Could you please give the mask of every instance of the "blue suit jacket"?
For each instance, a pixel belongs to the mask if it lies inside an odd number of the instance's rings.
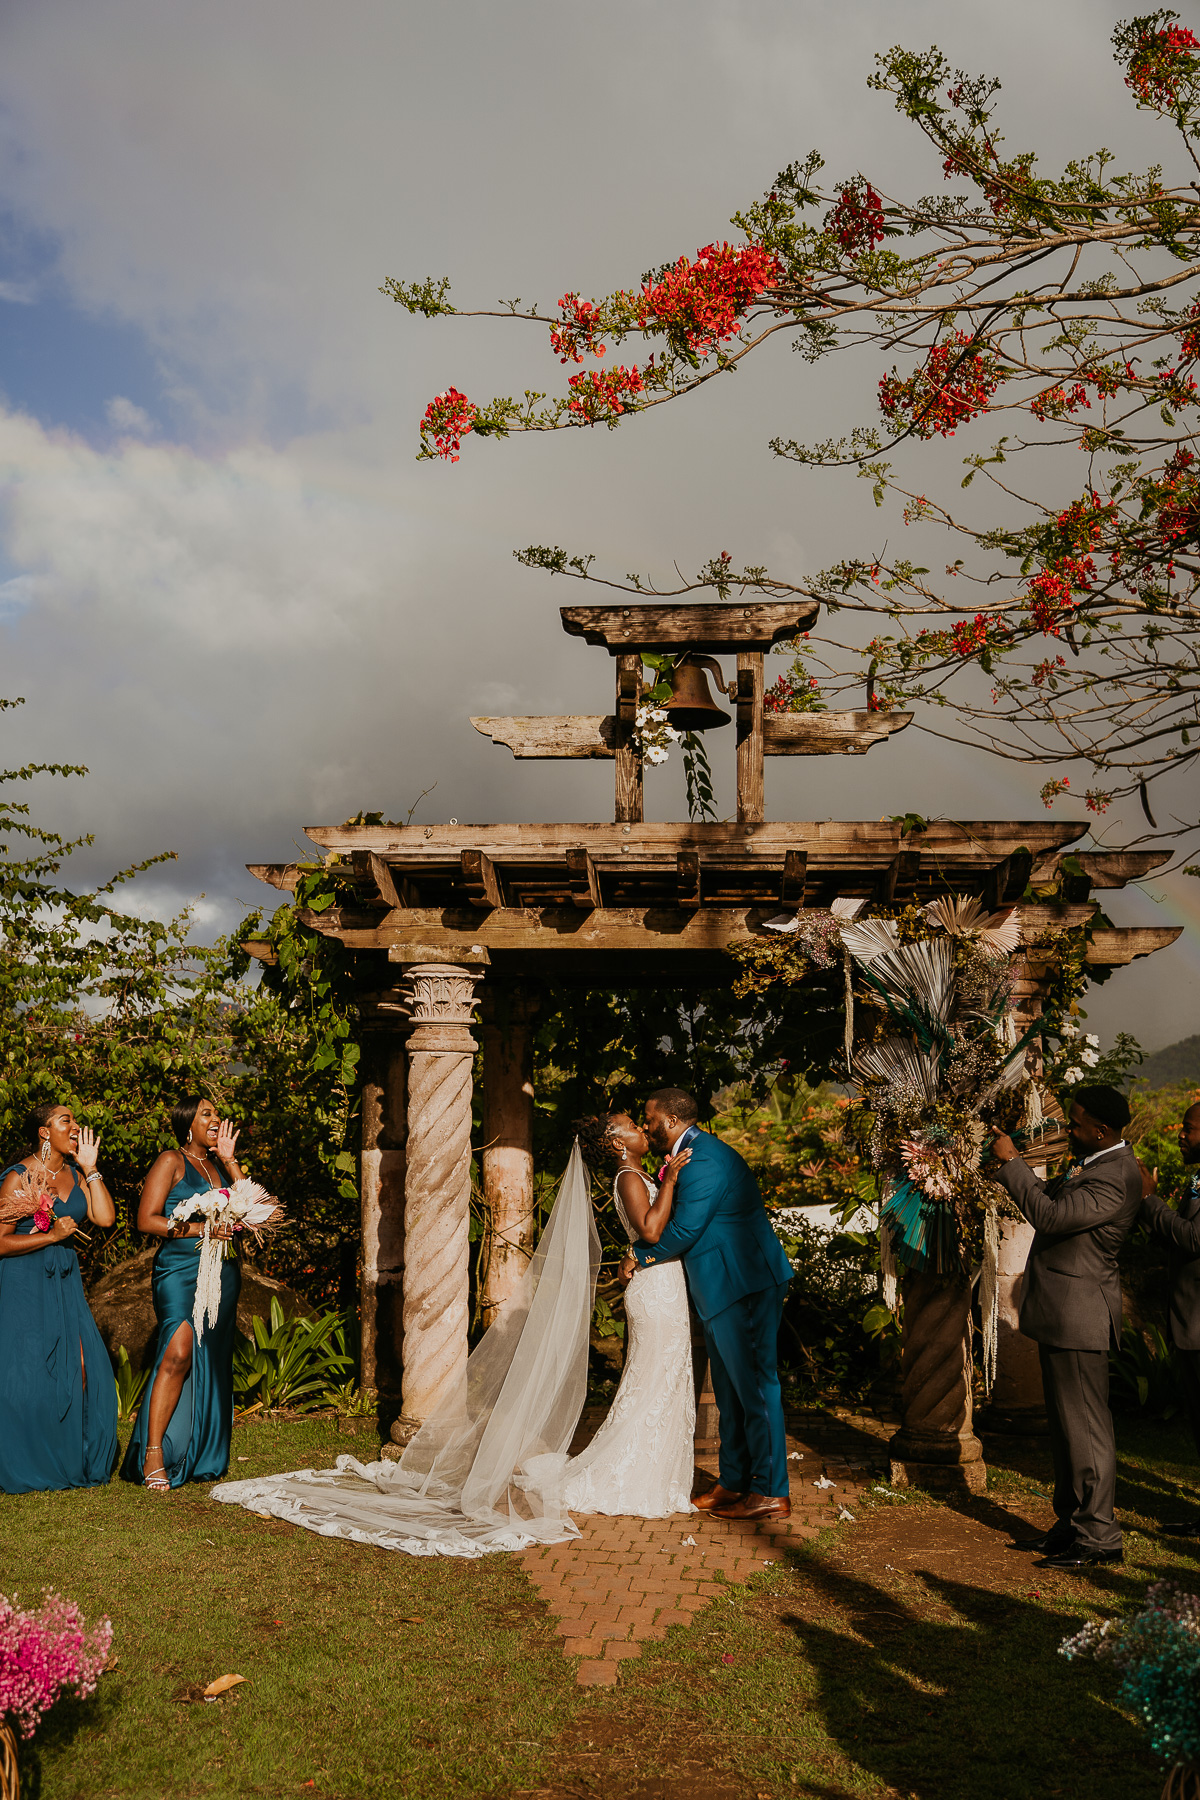
[[[778,1286],[791,1278],[792,1268],[771,1226],[753,1173],[738,1153],[716,1137],[692,1128],[678,1146],[690,1148],[693,1155],[678,1179],[672,1217],[657,1244],[634,1244],[632,1253],[643,1269],[667,1260],[682,1259],[693,1304],[702,1321],[708,1320],[744,1296]]]

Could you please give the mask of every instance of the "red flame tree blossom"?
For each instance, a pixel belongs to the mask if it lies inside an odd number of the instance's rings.
[[[866,478],[883,519],[857,530],[854,552],[801,580],[701,556],[696,576],[659,589],[647,574],[607,583],[632,595],[808,595],[827,607],[804,658],[819,658],[819,684],[800,658],[766,689],[772,711],[829,706],[915,709],[917,729],[1046,769],[1046,803],[1077,794],[1095,812],[1139,796],[1153,835],[1200,844],[1194,765],[1200,744],[1200,35],[1163,10],[1129,19],[1112,34],[1117,68],[1108,93],[1076,105],[1081,126],[1100,103],[1149,110],[1166,140],[1152,167],[1120,171],[1108,151],[1080,151],[1060,169],[1044,170],[1034,149],[1008,149],[998,125],[998,82],[954,70],[939,51],[888,51],[869,80],[926,139],[931,157],[921,200],[887,192],[874,171],[823,186],[819,155],[789,166],[732,221],[740,241],[717,240],[597,299],[566,292],[555,309],[483,309],[530,323],[570,372],[564,392],[474,406],[453,388],[431,405],[422,422],[422,454],[454,460],[465,437],[624,423],[656,406],[679,403],[781,336],[809,362],[849,353],[841,405],[858,393],[865,419],[844,437],[814,444],[780,435],[769,449],[798,468],[840,469]],[[388,282],[384,292],[423,317],[454,312],[444,283]],[[596,581],[591,558],[535,545],[519,554],[526,565]],[[928,467],[928,443],[958,438],[964,467],[939,497],[945,457]],[[1166,788],[1158,813],[1184,822],[1155,827],[1146,783]],[[875,621],[859,633],[830,625],[834,609]],[[612,353],[629,339],[638,350],[622,362]]]
[[[453,386],[429,402],[421,423],[422,454],[454,462],[458,462],[462,439],[473,430],[479,409]]]
[[[918,437],[953,436],[957,428],[986,410],[1003,375],[999,363],[967,333],[957,330],[952,339],[933,345],[921,369],[904,381],[894,371],[879,383],[879,408],[894,430],[909,430]]]

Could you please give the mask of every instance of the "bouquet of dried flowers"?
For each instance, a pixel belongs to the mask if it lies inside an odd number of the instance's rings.
[[[23,1179],[8,1199],[0,1200],[0,1222],[15,1223],[28,1218],[32,1218],[34,1231],[43,1234],[49,1233],[55,1223],[54,1206],[59,1197],[51,1172],[42,1163],[35,1163],[32,1170],[26,1167],[22,1169]],[[77,1235],[88,1241],[87,1234],[77,1231]]]
[[[219,1312],[221,1293],[221,1267],[223,1259],[237,1257],[236,1238],[248,1231],[259,1242],[264,1233],[279,1228],[285,1221],[282,1207],[259,1184],[243,1178],[229,1187],[198,1192],[173,1210],[172,1223],[201,1218],[204,1224],[193,1313],[193,1329],[198,1342],[206,1326],[214,1324]]]

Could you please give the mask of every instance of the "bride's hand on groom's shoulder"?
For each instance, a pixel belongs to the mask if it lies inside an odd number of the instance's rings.
[[[666,1159],[664,1166],[664,1176],[677,1176],[690,1160],[692,1156],[691,1148],[685,1148]]]

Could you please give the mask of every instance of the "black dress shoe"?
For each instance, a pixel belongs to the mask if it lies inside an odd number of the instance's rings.
[[[1089,1550],[1084,1546],[1076,1544],[1064,1550],[1044,1556],[1036,1566],[1078,1571],[1100,1566],[1123,1564],[1123,1551],[1119,1549],[1112,1551]]]
[[[1063,1534],[1052,1531],[1037,1537],[1011,1541],[1007,1547],[1023,1552],[1042,1555],[1056,1555],[1069,1550],[1075,1542],[1074,1534]]]
[[[1184,1539],[1200,1539],[1200,1518],[1184,1523],[1166,1524],[1161,1527],[1162,1534],[1169,1536]]]

